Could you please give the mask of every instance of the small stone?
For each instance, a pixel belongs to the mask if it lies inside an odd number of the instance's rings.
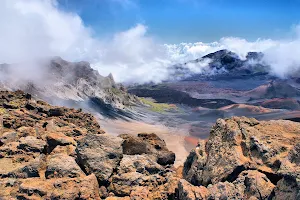
[[[19,139],[20,144],[19,144],[18,148],[24,150],[24,151],[33,152],[41,152],[43,151],[45,146],[46,146],[46,142],[42,140],[32,136],[26,136],[28,137],[23,137]]]

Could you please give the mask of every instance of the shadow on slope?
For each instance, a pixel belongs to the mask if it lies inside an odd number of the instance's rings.
[[[225,99],[197,99],[192,97],[188,94],[184,92],[178,91],[165,86],[157,85],[159,86],[145,87],[145,86],[133,88],[128,90],[128,92],[137,96],[142,97],[150,97],[154,99],[159,103],[181,104],[186,105],[192,107],[197,107],[199,106],[207,108],[216,109],[220,108],[224,106],[235,104],[233,101]]]
[[[117,108],[115,108],[110,104],[105,103],[102,99],[95,97],[91,97],[93,98],[89,98],[89,99],[87,102],[88,107],[94,112],[98,112],[99,113],[104,117],[111,119],[122,119],[126,121],[129,121],[129,119],[138,119],[137,114],[136,114],[131,111],[127,109],[122,110]]]
[[[77,109],[81,108],[88,112],[96,114],[100,114],[102,117],[114,120],[121,119],[127,121],[131,119],[135,119],[135,120],[139,119],[139,115],[131,110],[127,109],[121,109],[113,107],[111,104],[105,103],[102,99],[95,97],[91,97],[88,99],[84,101],[67,100],[63,99],[55,98],[48,98],[46,97],[42,99],[54,105],[61,106],[63,106],[71,108],[77,108]]]

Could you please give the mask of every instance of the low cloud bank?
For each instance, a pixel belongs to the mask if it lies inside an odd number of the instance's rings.
[[[251,42],[244,39],[231,37],[227,38],[223,38],[218,41],[211,43],[201,43],[161,44],[152,37],[147,34],[147,26],[140,24],[122,32],[116,33],[110,38],[103,39],[95,37],[92,29],[86,26],[77,14],[60,10],[58,4],[55,0],[30,0],[26,1],[20,0],[2,0],[0,4],[0,63],[21,63],[25,61],[33,61],[42,58],[54,56],[60,56],[65,59],[71,61],[78,61],[82,60],[89,61],[92,65],[92,67],[98,70],[100,74],[105,75],[112,73],[117,81],[131,83],[159,82],[169,77],[171,73],[168,67],[174,64],[182,63],[199,58],[209,53],[222,49],[227,49],[236,53],[243,59],[249,51],[260,51],[265,53],[265,62],[271,65],[272,73],[280,77],[284,77],[300,69],[300,25],[293,28],[293,38],[286,38],[281,40],[261,39]],[[33,79],[44,73],[40,66],[36,64],[22,66],[22,70],[15,70],[22,73],[15,73],[16,79],[24,77],[29,77]],[[186,65],[191,71],[199,73],[207,66],[208,62],[206,61],[197,66],[193,65]]]

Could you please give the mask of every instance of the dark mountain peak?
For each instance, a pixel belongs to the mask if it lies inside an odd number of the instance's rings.
[[[241,78],[257,76],[264,76],[269,75],[270,66],[263,62],[263,58],[264,54],[261,52],[248,52],[245,59],[241,58],[237,53],[230,51],[226,49],[223,49],[218,51],[208,54],[200,58],[185,63],[181,65],[179,64],[173,66],[174,74],[178,77],[177,80],[198,80],[204,78],[215,79],[222,78],[226,79],[233,78]],[[193,64],[193,67],[197,67],[197,64],[202,64],[199,67],[199,73],[193,71],[189,69],[189,64]]]
[[[244,74],[255,74],[259,72],[263,72],[263,74],[265,73],[268,67],[261,62],[264,55],[262,52],[248,52],[248,53],[245,60],[241,58],[235,53],[225,49],[223,49],[207,55],[202,57],[198,62],[206,58],[211,59],[209,66],[212,69],[224,69],[228,72],[232,72],[232,71]],[[258,62],[253,62],[253,60],[257,61]]]
[[[236,68],[241,67],[243,62],[242,61],[237,54],[228,50],[224,49],[213,53],[211,53],[201,58],[203,59],[200,60],[207,59],[211,59],[210,66],[210,68],[214,68],[219,69],[224,68],[225,70],[229,70],[229,71]]]
[[[261,52],[248,52],[247,56],[246,57],[247,60],[253,59],[254,60],[261,60],[263,58],[264,54]]]
[[[226,49],[222,49],[222,50],[217,51],[206,55],[201,58],[219,59],[226,58],[232,57],[233,58],[238,58],[238,55],[237,54]]]
[[[219,61],[223,64],[226,64],[234,62],[244,60],[242,61],[257,60],[262,60],[262,59],[264,55],[262,52],[248,52],[246,56],[246,60],[241,59],[237,54],[233,52],[226,49],[224,49],[206,55],[201,58],[202,59],[208,58],[213,60],[214,61]],[[198,60],[200,60],[199,58]]]

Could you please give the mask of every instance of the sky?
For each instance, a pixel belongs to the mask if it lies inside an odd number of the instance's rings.
[[[290,74],[296,69],[300,69],[300,11],[300,0],[181,0],[0,0],[0,63],[21,63],[59,56],[68,61],[88,61],[94,69],[105,76],[111,72],[117,82],[128,83],[136,83],[159,82],[171,76],[170,66],[200,58],[205,55],[222,49],[226,49],[235,53],[243,60],[249,51],[259,51],[265,54],[264,61],[271,66],[271,73],[277,76],[284,77]],[[29,71],[28,65],[19,70],[17,78],[28,77],[39,77],[40,66],[36,64],[31,66]],[[194,72],[201,73],[208,63],[200,63],[196,66],[185,66]]]
[[[60,8],[70,11],[78,13],[86,25],[93,27],[96,35],[101,36],[109,35],[115,32],[130,28],[132,26],[139,23],[148,25],[148,33],[158,38],[166,43],[193,42],[212,42],[218,40],[223,37],[240,37],[249,40],[255,40],[258,38],[271,38],[275,39],[279,38],[289,30],[291,26],[298,24],[300,19],[300,0],[59,0]]]

